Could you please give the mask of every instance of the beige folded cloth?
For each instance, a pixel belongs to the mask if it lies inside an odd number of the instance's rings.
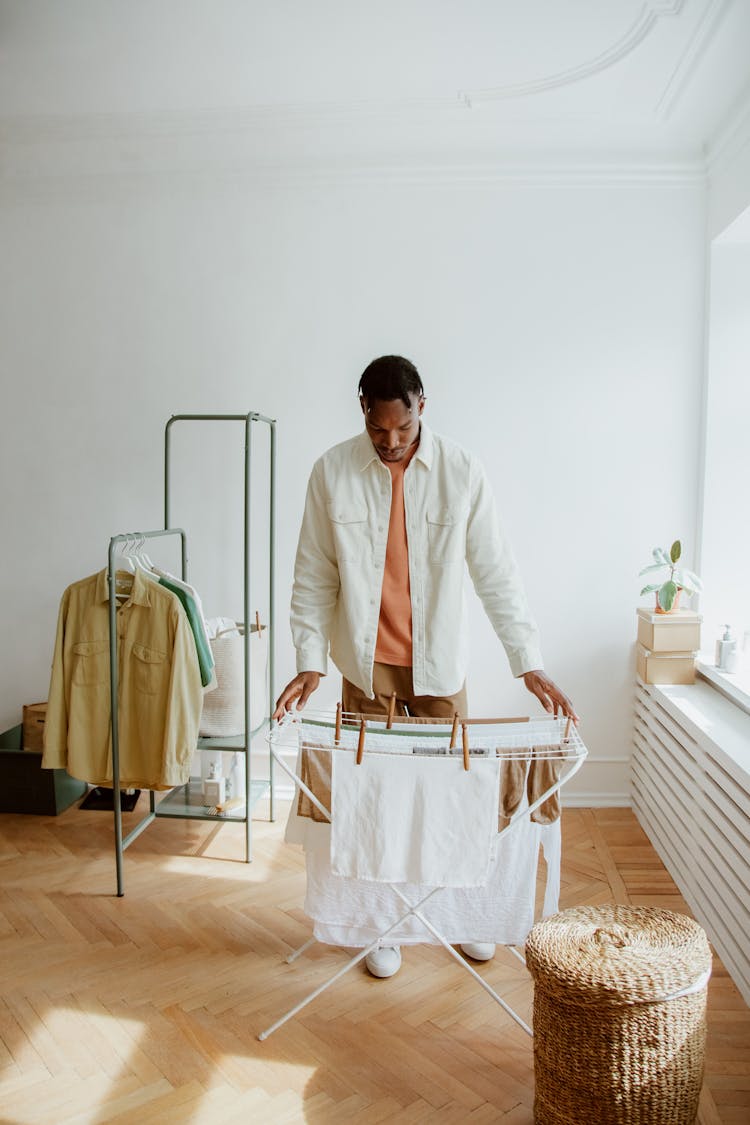
[[[304,745],[301,754],[300,779],[311,791],[324,807],[331,810],[331,755],[330,748],[317,747]],[[318,822],[329,823],[329,817],[325,816],[311,800],[304,791],[300,790],[298,795],[297,814],[302,817],[306,817]]]
[[[532,759],[529,770],[527,785],[528,802],[530,806],[548,789],[557,783],[560,777],[562,752],[559,746],[549,745],[534,747]],[[558,789],[531,814],[531,820],[540,824],[551,824],[560,817],[560,790]]]
[[[498,832],[503,831],[508,825],[523,799],[530,749],[521,747],[509,750],[504,750],[503,754],[523,755],[523,757],[504,758],[501,767],[498,818]]]

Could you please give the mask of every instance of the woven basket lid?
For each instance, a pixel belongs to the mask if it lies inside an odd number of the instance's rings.
[[[617,1005],[663,1002],[686,990],[704,988],[711,968],[711,952],[704,930],[690,917],[657,908],[605,905],[597,907],[584,906],[567,910],[538,923],[533,928],[526,943],[526,960],[536,984],[546,994],[570,1001],[584,1001],[588,1004]]]

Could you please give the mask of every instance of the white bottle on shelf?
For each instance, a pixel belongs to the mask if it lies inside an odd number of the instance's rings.
[[[716,642],[716,650],[715,663],[718,670],[730,673],[736,672],[738,667],[738,653],[737,642],[731,631],[731,626],[727,623],[723,637]]]

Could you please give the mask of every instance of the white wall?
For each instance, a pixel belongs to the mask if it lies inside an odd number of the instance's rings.
[[[3,385],[1,624],[4,645],[0,683],[0,728],[19,722],[21,703],[45,698],[57,604],[65,584],[103,566],[108,538],[114,532],[161,525],[162,426],[171,412],[260,410],[279,419],[279,685],[294,671],[286,619],[294,549],[307,474],[319,451],[360,429],[355,383],[367,361],[384,352],[401,352],[416,361],[427,387],[429,423],[474,449],[486,463],[540,624],[548,669],[575,700],[592,757],[575,790],[584,800],[627,801],[637,573],[655,546],[682,537],[691,556],[697,492],[705,205],[702,187],[691,183],[559,179],[476,182],[381,180],[258,183],[225,177],[190,187],[156,175],[131,184],[103,181],[83,191],[47,189],[33,202],[17,189],[0,207],[0,369]],[[207,593],[208,613],[239,612],[221,578],[237,554],[237,493],[224,488],[241,462],[213,441],[201,455],[204,481],[189,475],[187,444],[181,447],[182,468],[194,485],[173,515],[192,532],[193,575]],[[536,705],[510,676],[501,648],[475,604],[470,694],[474,713],[525,713]],[[337,697],[337,679],[329,677],[320,701]]]

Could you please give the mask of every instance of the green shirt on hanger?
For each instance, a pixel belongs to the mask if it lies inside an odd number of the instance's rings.
[[[163,586],[177,596],[184,608],[195,640],[202,686],[205,687],[210,683],[214,668],[214,659],[210,647],[206,642],[205,629],[195,601],[189,593],[180,586],[161,576],[159,580],[159,585]]]

